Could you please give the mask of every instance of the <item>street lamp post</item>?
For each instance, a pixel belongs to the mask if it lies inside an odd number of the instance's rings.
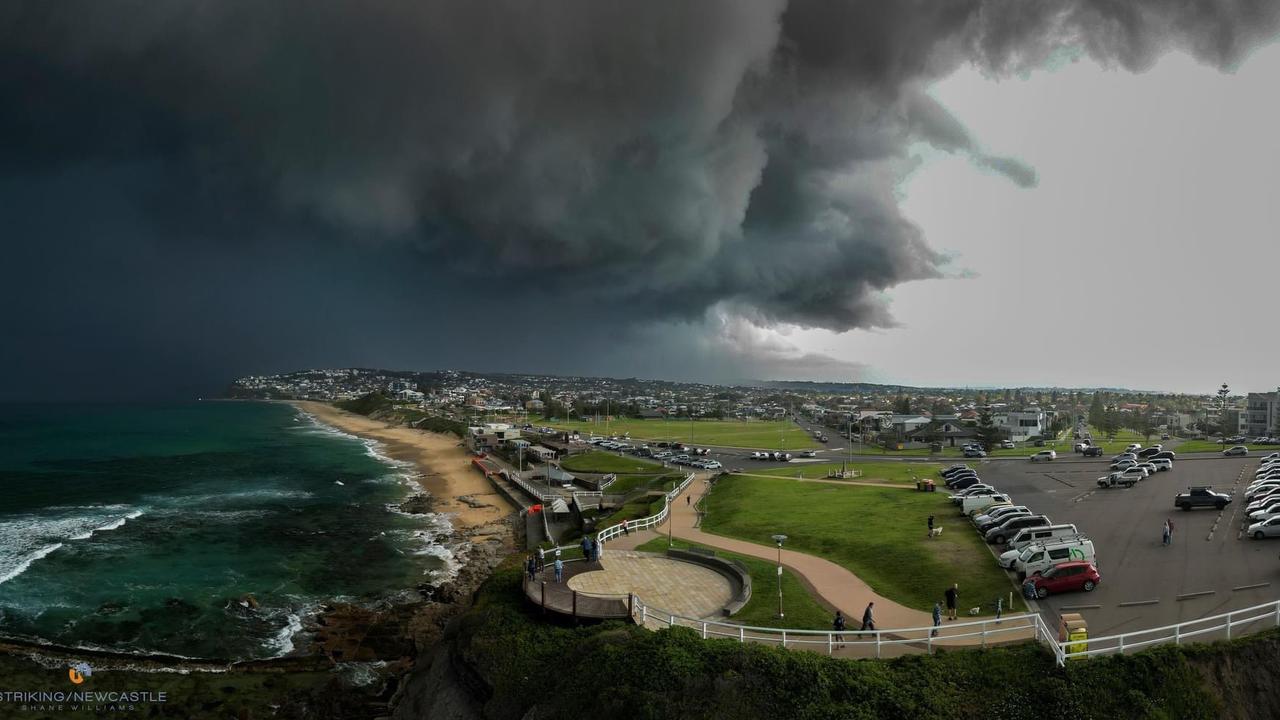
[[[781,560],[781,551],[788,536],[781,534],[776,534],[771,537],[777,543],[778,553],[777,578],[778,582],[778,601],[779,605],[778,618],[784,618],[782,587],[782,576],[783,570]]]

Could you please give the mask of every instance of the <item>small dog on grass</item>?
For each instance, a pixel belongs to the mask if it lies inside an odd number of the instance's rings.
[[[929,537],[937,537],[941,535],[943,529],[941,526],[932,528],[929,532]]]

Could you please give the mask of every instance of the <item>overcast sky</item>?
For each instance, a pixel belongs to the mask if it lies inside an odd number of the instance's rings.
[[[1280,3],[1255,0],[869,1],[861,0],[437,1],[205,0],[13,0],[0,5],[1,306],[0,400],[173,398],[218,393],[233,377],[314,367],[450,368],[730,381],[753,379],[870,380],[919,385],[1098,385],[1208,392],[1225,379],[1240,390],[1274,388],[1276,230]]]
[[[918,384],[1114,386],[1208,393],[1225,380],[1240,390],[1269,391],[1280,382],[1280,218],[1280,43],[1256,51],[1234,72],[1222,73],[1179,53],[1168,54],[1144,74],[1105,69],[1087,58],[1023,77],[994,81],[966,67],[929,89],[983,144],[1029,163],[1038,173],[1038,186],[1022,189],[961,159],[920,148],[924,164],[903,186],[905,215],[921,226],[933,247],[952,256],[950,271],[964,279],[908,283],[887,292],[900,328],[878,332],[802,333],[794,339],[798,346],[868,363],[868,379]]]

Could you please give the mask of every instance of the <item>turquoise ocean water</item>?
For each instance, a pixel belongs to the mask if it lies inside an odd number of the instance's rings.
[[[401,514],[395,506],[411,493],[410,470],[379,456],[375,446],[320,425],[288,405],[244,402],[206,402],[170,405],[0,406],[0,635],[111,650],[229,658],[271,657],[294,651],[305,620],[323,603],[342,601],[372,604],[408,599],[417,584],[451,573],[452,554],[436,541],[448,532],[448,522],[438,516]],[[261,606],[250,611],[239,600],[251,593]]]

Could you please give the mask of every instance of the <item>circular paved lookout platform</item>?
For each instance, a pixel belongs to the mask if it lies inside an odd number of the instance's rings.
[[[605,550],[601,558],[601,568],[578,574],[567,580],[570,589],[583,593],[611,595],[633,593],[642,598],[646,604],[674,614],[699,618],[723,617],[722,609],[732,600],[733,589],[728,579],[709,568],[659,555],[629,551]]]
[[[630,594],[642,598],[646,605],[666,612],[691,618],[721,618],[727,604],[733,602],[735,591],[729,579],[709,567],[660,555],[627,550],[605,550],[599,563],[577,561],[564,564],[564,582],[556,583],[550,566],[531,581],[526,575],[523,589],[529,599],[546,610],[581,618],[625,618],[630,616]]]

